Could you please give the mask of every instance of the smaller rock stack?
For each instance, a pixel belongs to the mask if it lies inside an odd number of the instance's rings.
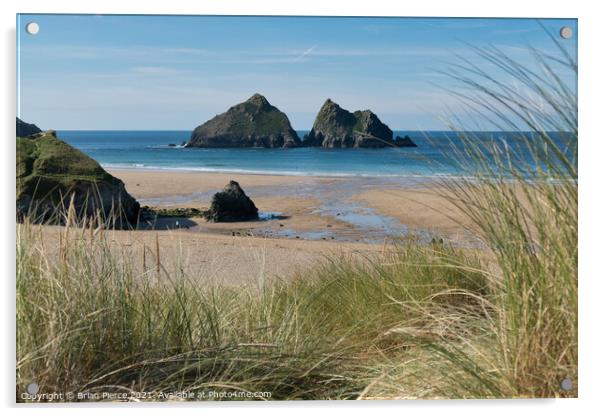
[[[258,210],[254,203],[245,193],[238,183],[234,181],[230,181],[224,188],[222,192],[218,192],[213,196],[210,208],[206,215],[207,221],[218,222],[230,222],[256,220],[258,219]]]

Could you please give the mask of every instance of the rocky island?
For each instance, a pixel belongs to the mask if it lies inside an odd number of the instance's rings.
[[[407,136],[393,138],[393,131],[370,110],[356,111],[352,113],[342,108],[330,99],[326,100],[317,115],[310,133],[301,141],[292,127],[286,114],[270,104],[265,97],[259,94],[255,94],[247,100],[230,108],[227,112],[218,115],[193,130],[190,140],[183,147],[220,148],[243,148],[247,147],[266,148],[314,147],[335,148],[381,148],[389,146],[402,147],[416,147],[415,143]]]
[[[376,114],[369,110],[350,112],[342,108],[330,99],[327,99],[321,108],[316,118],[311,131],[304,139],[303,146],[319,146],[327,148],[379,148],[394,145],[392,129],[380,121]]]
[[[247,100],[230,108],[227,112],[218,115],[193,130],[191,138],[184,147],[223,148],[258,147],[263,148],[284,148],[300,146],[300,140],[297,134],[293,129],[286,114],[270,104],[265,97],[259,94],[255,94]]]
[[[77,218],[92,217],[100,214],[106,225],[120,228],[135,225],[140,207],[139,203],[127,192],[122,181],[106,172],[97,162],[83,153],[57,138],[55,131],[50,130],[16,138],[16,192],[17,218],[22,219],[27,215],[31,221],[38,222],[54,221],[63,222],[63,217],[72,200]],[[16,129],[19,133],[19,119]]]
[[[414,142],[408,135],[404,135],[404,137],[397,136],[394,141],[395,146],[398,147],[417,147],[417,146]]]

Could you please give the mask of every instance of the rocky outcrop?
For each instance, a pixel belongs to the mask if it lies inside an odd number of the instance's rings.
[[[246,101],[232,107],[226,112],[218,115],[195,129],[185,147],[224,148],[255,147],[270,148],[295,147],[301,144],[296,132],[292,128],[286,115],[268,102],[266,98],[259,94],[255,94]]]
[[[60,223],[72,201],[74,213],[78,218],[99,216],[107,226],[124,227],[136,224],[140,205],[126,190],[122,181],[106,172],[97,162],[83,153],[57,138],[54,130],[17,138],[16,167],[17,217],[22,220],[26,215],[31,221],[40,222],[50,221]]]
[[[328,148],[347,148],[351,147],[360,148],[379,148],[393,145],[393,134],[390,128],[379,120],[375,113],[369,110],[350,112],[342,108],[328,98],[321,108],[316,118],[311,131],[305,138],[303,142],[303,146],[320,146]]]
[[[398,147],[417,147],[417,146],[408,135],[404,135],[404,137],[397,136],[394,141],[394,145]]]
[[[214,222],[230,222],[254,220],[258,220],[258,210],[252,200],[247,196],[238,183],[234,181],[230,181],[222,191],[215,194],[212,199],[211,205],[206,215],[206,220]]]
[[[23,121],[17,117],[16,120],[16,136],[19,137],[25,137],[33,134],[40,133],[43,131],[34,124],[30,124]]]

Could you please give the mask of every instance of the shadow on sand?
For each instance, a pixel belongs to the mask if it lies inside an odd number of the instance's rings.
[[[141,221],[138,226],[138,230],[166,230],[183,229],[187,229],[199,224],[197,222],[185,217],[158,217],[152,220]]]

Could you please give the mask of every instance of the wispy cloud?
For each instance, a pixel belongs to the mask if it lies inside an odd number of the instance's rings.
[[[302,60],[315,50],[316,46],[316,45],[313,46],[307,49],[297,56],[295,60],[297,61],[301,61]]]
[[[130,71],[138,74],[153,75],[173,75],[180,74],[182,71],[176,68],[165,67],[157,66],[140,66],[136,67],[130,68]]]
[[[134,61],[148,64],[140,67],[156,67],[155,63],[166,60],[171,62],[192,63],[204,62],[217,63],[264,64],[287,63],[297,63],[301,61],[307,61],[309,57],[326,57],[415,56],[439,56],[450,55],[450,51],[445,48],[414,48],[410,47],[393,49],[387,48],[375,49],[353,48],[318,48],[316,44],[308,48],[225,50],[217,50],[190,48],[166,48],[142,46],[120,47],[111,47],[97,46],[83,47],[79,45],[55,45],[51,47],[40,48],[30,47],[22,49],[22,56],[42,56],[54,59],[97,60],[104,60],[117,59],[121,62]]]
[[[418,48],[405,48],[390,49],[332,49],[318,50],[312,53],[314,56],[335,57],[351,57],[374,56],[436,56],[451,55],[451,50],[446,48],[431,48],[427,47],[416,49]],[[459,49],[455,48],[453,52],[457,53]]]

